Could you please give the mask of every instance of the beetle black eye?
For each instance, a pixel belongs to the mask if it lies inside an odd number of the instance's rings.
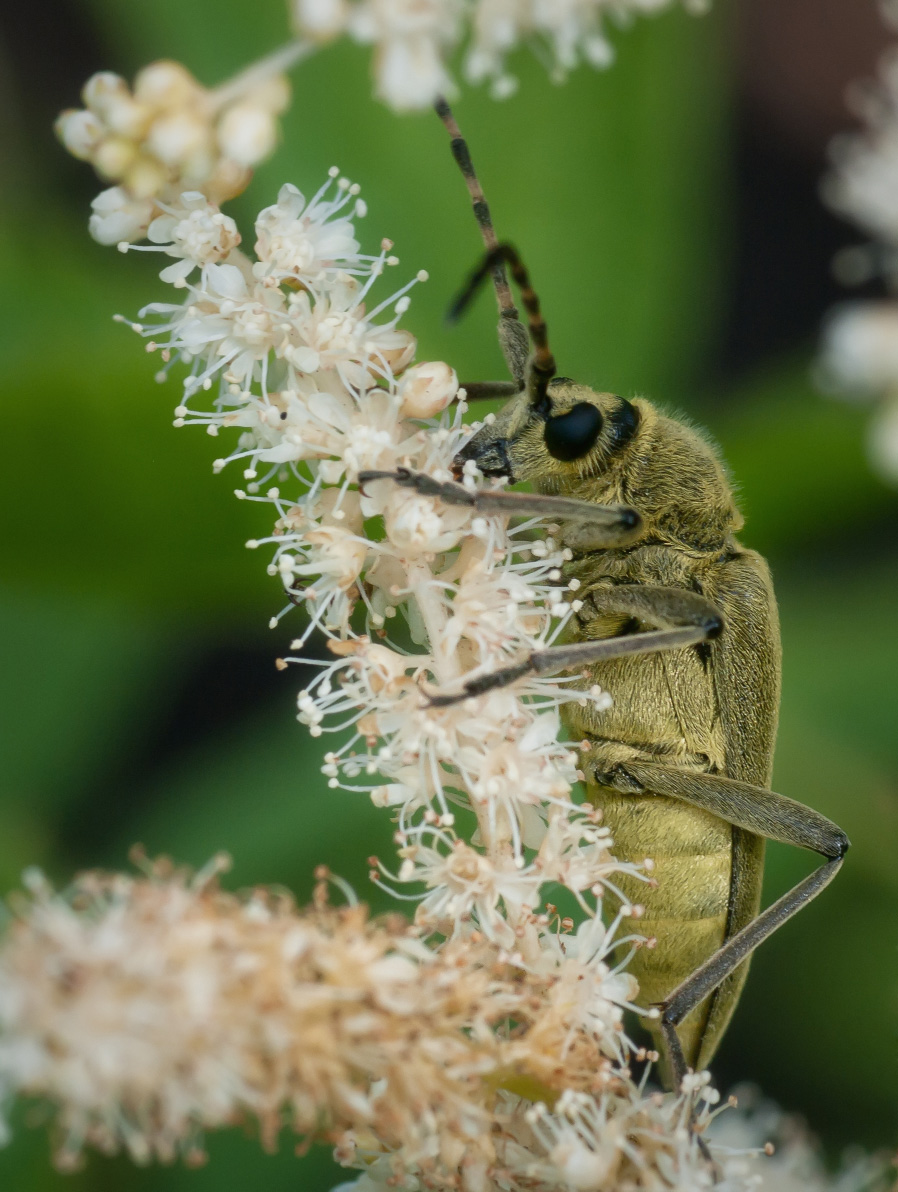
[[[580,403],[564,414],[548,418],[545,423],[544,438],[547,449],[552,456],[560,461],[569,462],[580,458],[588,453],[595,444],[602,429],[603,422],[602,415],[596,407],[588,403]]]

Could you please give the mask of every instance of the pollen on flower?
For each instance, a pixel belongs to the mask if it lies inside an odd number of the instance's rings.
[[[596,1122],[641,1114],[660,1124],[663,1114],[611,1065],[622,1044],[618,1023],[634,982],[603,965],[611,937],[594,922],[563,948],[551,941],[538,962],[498,948],[478,931],[434,949],[399,916],[372,920],[343,881],[320,866],[314,905],[298,911],[284,894],[257,889],[242,898],[222,891],[216,878],[226,864],[218,857],[198,874],[143,860],[141,876],[86,873],[62,896],[34,873],[12,907],[14,921],[0,949],[0,1082],[7,1093],[40,1098],[53,1109],[57,1163],[70,1169],[86,1147],[127,1151],[136,1161],[200,1158],[200,1133],[242,1118],[256,1120],[264,1144],[273,1148],[286,1120],[299,1133],[328,1140],[349,1165],[361,1160],[356,1143],[362,1133],[397,1160],[393,1173],[426,1174],[429,1188],[456,1189],[458,1168],[475,1164],[498,1180],[525,1128],[538,1134],[526,1161],[562,1164],[558,1132],[572,1129],[585,1147],[594,1147]],[[550,1097],[562,1070],[568,1086],[552,1118],[500,1089],[509,1073],[523,1073]],[[684,1102],[705,1116],[715,1097],[701,1079],[663,1112],[682,1115]],[[457,849],[458,882],[474,882],[484,863]],[[337,909],[327,905],[327,882],[344,892],[350,903]],[[696,1163],[694,1142],[677,1143],[680,1162]],[[673,1144],[658,1131],[659,1148]]]
[[[299,705],[299,717],[314,735],[355,727],[329,778],[401,809],[402,818],[435,810],[445,823],[455,800],[478,808],[490,833],[508,836],[518,869],[539,808],[566,804],[577,774],[574,756],[558,743],[558,708],[573,700],[607,706],[607,695],[549,679],[522,680],[507,692],[441,709],[421,701],[423,692],[493,669],[550,643],[572,613],[572,605],[557,598],[563,555],[550,537],[534,542],[509,529],[506,519],[486,519],[390,480],[403,468],[447,481],[464,434],[455,371],[441,361],[410,365],[414,342],[393,320],[383,325],[372,318],[392,303],[398,309],[407,287],[370,310],[364,305],[389,240],[376,259],[359,254],[353,227],[324,186],[308,204],[290,187],[257,223],[260,250],[279,263],[276,276],[231,250],[226,264],[207,264],[182,307],[155,304],[145,311],[144,333],[169,331],[168,352],[191,367],[178,416],[208,428],[235,426],[242,434],[230,459],[243,461],[249,498],[268,501],[278,515],[271,537],[251,541],[274,548],[269,573],[279,575],[292,603],[305,604],[311,618],[303,640],[316,628],[356,646],[325,667]],[[410,657],[357,637],[352,620],[358,608],[378,634],[401,608],[414,641],[430,650]],[[221,385],[212,410],[194,411],[193,397],[218,373]],[[273,277],[286,284],[292,270],[308,269],[302,293],[265,284]],[[288,495],[282,482],[254,496],[273,475],[292,477],[295,493]],[[383,537],[369,538],[366,525],[382,518]],[[358,487],[359,473],[367,469],[385,476]],[[484,483],[475,468],[467,467],[466,484]],[[382,781],[367,787],[358,781],[376,773]]]
[[[256,1119],[265,1144],[274,1146],[286,1115],[299,1133],[375,1128],[381,1141],[414,1148],[437,1107],[457,1106],[476,1121],[480,1073],[497,1062],[499,1040],[490,1041],[491,1022],[509,1007],[514,990],[491,1006],[489,965],[459,984],[457,957],[438,958],[424,949],[401,919],[371,920],[360,905],[331,909],[323,902],[300,912],[282,894],[258,890],[243,898],[219,890],[212,869],[193,875],[159,861],[142,877],[85,873],[64,897],[36,878],[15,905],[15,922],[0,950],[0,1082],[5,1091],[42,1098],[55,1107],[58,1164],[73,1167],[85,1146],[127,1151],[134,1160],[196,1158],[199,1133],[246,1116]],[[465,1032],[477,1022],[485,1032],[479,1045]],[[432,1051],[412,1045],[420,1036],[434,1040]],[[377,1091],[382,1078],[392,1087],[386,1100]]]

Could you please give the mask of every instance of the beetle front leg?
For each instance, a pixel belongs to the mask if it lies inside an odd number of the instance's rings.
[[[507,399],[516,396],[523,388],[515,382],[499,381],[487,381],[485,382],[462,382],[459,389],[464,389],[465,395],[464,400],[468,402],[482,400]]]
[[[423,495],[437,498],[449,505],[468,506],[481,516],[532,517],[545,517],[567,522],[588,523],[595,536],[600,537],[606,547],[626,544],[638,535],[642,525],[640,515],[629,506],[595,504],[573,498],[522,492],[510,492],[499,489],[470,489],[454,481],[440,481],[427,474],[404,468],[398,468],[394,471],[364,471],[359,474],[359,483],[361,487],[378,480],[389,480],[400,487],[409,488]]]

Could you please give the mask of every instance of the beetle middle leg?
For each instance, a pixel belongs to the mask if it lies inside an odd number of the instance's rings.
[[[562,644],[534,651],[519,663],[467,679],[459,693],[433,695],[430,702],[435,706],[444,706],[506,686],[524,677],[550,674],[589,665],[630,654],[643,654],[697,645],[717,637],[722,630],[722,618],[715,605],[699,594],[683,589],[666,588],[659,586],[623,584],[600,590],[599,600],[603,611],[620,613],[656,625],[656,629],[613,637]]]
[[[688,1069],[676,1028],[707,996],[711,994],[747,959],[760,944],[818,895],[833,879],[843,863],[850,841],[837,825],[811,808],[770,790],[715,774],[693,773],[660,763],[627,762],[607,774],[595,774],[595,781],[625,793],[646,792],[681,800],[752,834],[814,851],[824,858],[823,864],[732,936],[665,998],[661,1006],[660,1028],[668,1051],[674,1087],[679,1087]]]

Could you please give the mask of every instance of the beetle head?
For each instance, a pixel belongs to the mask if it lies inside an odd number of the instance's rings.
[[[624,450],[638,432],[640,417],[639,409],[624,398],[606,393],[599,393],[565,378],[556,378],[549,384],[544,400],[535,404],[528,392],[511,399],[495,419],[480,428],[459,453],[456,462],[458,469],[471,459],[485,476],[506,478],[511,483],[535,479],[559,488],[576,480],[599,475],[610,460]]]

